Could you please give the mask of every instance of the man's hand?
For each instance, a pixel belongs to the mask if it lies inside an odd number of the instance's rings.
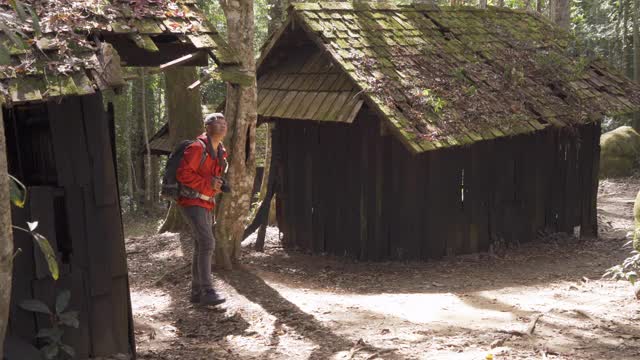
[[[223,183],[222,179],[219,177],[214,177],[211,182],[211,185],[213,189],[217,192],[221,191],[221,186],[222,188]]]

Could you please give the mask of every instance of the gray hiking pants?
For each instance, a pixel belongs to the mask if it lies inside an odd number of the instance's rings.
[[[213,289],[213,284],[211,272],[212,258],[215,246],[215,240],[212,228],[213,223],[212,216],[212,211],[198,206],[179,207],[191,228],[194,241],[194,245],[192,265],[192,290],[196,291]]]

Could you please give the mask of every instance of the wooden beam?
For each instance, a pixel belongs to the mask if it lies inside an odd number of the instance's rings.
[[[193,53],[181,57],[164,64],[160,65],[160,70],[165,70],[171,67],[178,66],[182,64],[186,63],[192,60],[197,54],[198,53]]]
[[[128,35],[129,38],[140,48],[149,52],[158,52],[159,50],[155,43],[153,41],[149,35],[133,34],[133,33]]]
[[[213,78],[210,74],[206,73],[203,78],[198,80],[190,85],[188,87],[189,90],[193,90],[198,87],[205,83]]]

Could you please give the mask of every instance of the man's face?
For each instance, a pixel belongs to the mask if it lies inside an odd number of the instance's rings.
[[[206,130],[209,135],[216,138],[221,139],[222,139],[226,136],[227,130],[227,123],[225,119],[220,117],[215,120],[206,126]]]

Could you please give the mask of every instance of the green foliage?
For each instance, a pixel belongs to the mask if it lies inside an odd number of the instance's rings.
[[[47,239],[43,236],[35,231],[38,225],[38,221],[27,223],[29,229],[25,229],[14,225],[12,229],[23,231],[31,235],[34,240],[45,257],[52,277],[56,281],[59,276],[59,270],[54,250],[53,249]],[[11,181],[11,188],[10,190],[11,200],[16,206],[23,207],[26,200],[26,187],[18,180],[9,174]]]
[[[10,198],[12,203],[16,206],[20,207],[20,208],[24,207],[26,200],[26,188],[21,182],[11,175],[9,175],[10,179]]]
[[[430,89],[424,89],[421,94],[423,99],[426,103],[426,104],[430,105],[434,113],[438,114],[445,106],[446,105],[446,101],[432,93]]]
[[[616,280],[624,280],[628,281],[634,286],[638,280],[638,274],[640,271],[640,192],[637,193],[634,205],[634,230],[632,236],[632,240],[626,243],[623,247],[631,247],[631,251],[630,256],[625,259],[622,264],[616,265],[608,269],[602,277],[609,277]]]
[[[608,277],[615,280],[624,280],[628,281],[634,286],[638,279],[638,274],[640,271],[640,253],[636,250],[632,250],[629,257],[624,260],[622,264],[616,265],[608,269],[602,277]],[[625,247],[630,247],[633,241],[629,241],[629,242],[625,244]]]
[[[46,238],[40,234],[34,231],[39,223],[37,222],[28,222],[29,229],[29,233],[35,241],[41,251],[45,257],[51,275],[54,280],[57,280],[59,277],[59,269],[54,251],[50,244]]]
[[[35,337],[44,341],[45,345],[40,349],[46,359],[70,359],[75,357],[75,352],[72,347],[63,343],[62,338],[64,334],[64,328],[67,327],[79,328],[78,311],[65,311],[69,304],[71,294],[69,290],[64,290],[57,295],[55,306],[55,313],[44,303],[40,300],[32,299],[22,301],[19,305],[22,309],[33,312],[48,315],[51,322],[51,328],[41,328]]]

